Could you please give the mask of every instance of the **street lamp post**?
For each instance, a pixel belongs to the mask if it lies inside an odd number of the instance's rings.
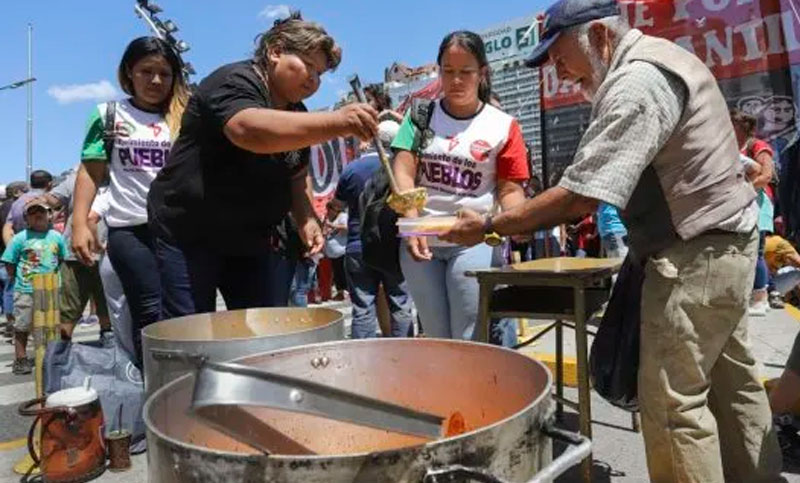
[[[26,153],[26,181],[30,180],[30,176],[32,171],[32,147],[33,125],[33,112],[32,108],[33,98],[33,82],[27,82],[27,119],[26,140],[27,144]],[[33,79],[32,68],[32,24],[28,22],[28,79]]]

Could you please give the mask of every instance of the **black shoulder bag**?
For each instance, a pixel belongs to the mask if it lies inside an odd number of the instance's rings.
[[[382,167],[367,182],[359,198],[362,251],[364,264],[388,277],[403,279],[399,258],[400,241],[396,224],[398,215],[385,204],[390,191],[389,178]],[[411,107],[410,117],[417,130],[414,142],[414,151],[418,156],[433,138],[433,132],[429,127],[434,108],[434,101],[415,100]]]

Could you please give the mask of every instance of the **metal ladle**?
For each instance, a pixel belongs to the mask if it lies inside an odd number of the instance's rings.
[[[427,193],[426,189],[422,187],[404,191],[400,191],[395,178],[393,172],[388,156],[380,141],[374,137],[373,143],[382,164],[387,174],[392,192],[387,199],[386,204],[400,215],[404,215],[408,211],[412,209],[422,210],[426,204],[427,198]],[[354,75],[349,78],[349,82],[358,101],[362,103],[367,103],[358,75]]]
[[[244,410],[242,406],[258,406],[303,413],[395,432],[421,436],[433,439],[441,437],[444,418],[312,381],[270,372],[238,364],[201,361],[197,372],[192,400],[191,410],[202,419],[224,433],[265,453],[309,454],[310,450]]]

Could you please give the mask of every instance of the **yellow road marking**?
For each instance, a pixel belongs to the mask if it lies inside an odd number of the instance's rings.
[[[785,303],[785,310],[789,315],[795,319],[795,320],[800,321],[800,309],[791,305],[787,303],[786,305]]]
[[[537,342],[520,349],[520,353],[537,360],[546,365],[551,372],[555,375],[556,369],[556,357],[554,353],[534,352],[533,350],[538,344],[538,340]],[[568,387],[577,387],[577,362],[574,357],[564,356],[563,361],[563,368],[562,370],[564,385]],[[549,327],[551,323],[528,325],[525,319],[525,325],[524,336],[520,337],[518,342],[523,342],[537,335]]]
[[[19,439],[2,442],[0,442],[0,451],[9,451],[17,449],[26,446],[27,442],[27,438],[19,438]]]

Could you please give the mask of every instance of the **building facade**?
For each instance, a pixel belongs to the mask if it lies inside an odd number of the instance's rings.
[[[384,85],[387,93],[391,99],[393,107],[401,104],[409,95],[422,89],[438,78],[438,66],[434,63],[428,64],[418,67],[413,68],[399,62],[395,62],[385,70],[384,77]]]
[[[526,143],[532,148],[534,172],[541,173],[541,134],[540,111],[540,87],[538,69],[531,69],[524,66],[524,61],[535,45],[538,34],[535,24],[536,19],[535,14],[505,22],[479,32],[484,41],[490,66],[492,89],[500,98],[503,109],[518,119]]]

